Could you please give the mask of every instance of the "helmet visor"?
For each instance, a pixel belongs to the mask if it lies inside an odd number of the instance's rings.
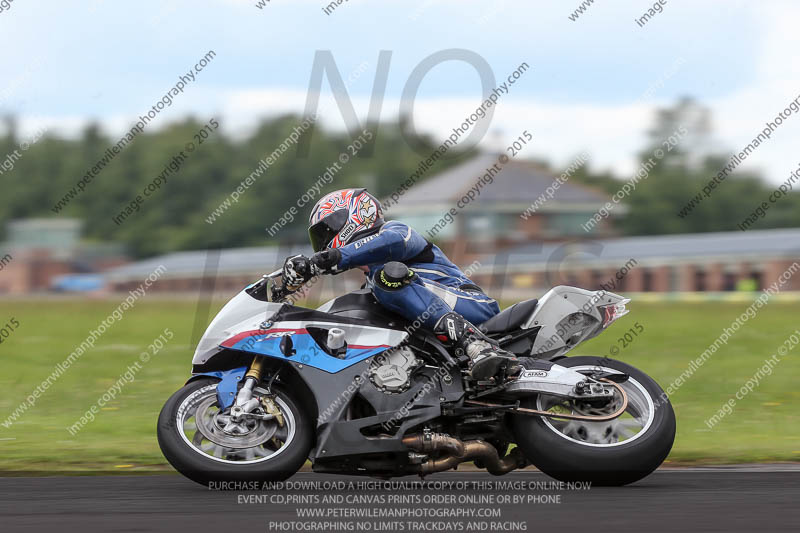
[[[340,209],[327,216],[309,228],[309,235],[312,248],[316,253],[326,248],[347,223],[349,212],[347,209]]]

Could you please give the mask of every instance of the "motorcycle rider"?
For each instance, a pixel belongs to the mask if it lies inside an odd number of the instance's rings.
[[[283,284],[288,291],[297,291],[306,281],[319,274],[336,274],[352,268],[361,268],[368,276],[368,285],[381,305],[411,321],[419,320],[452,348],[458,356],[467,355],[470,366],[470,378],[483,381],[501,374],[514,375],[521,369],[513,355],[499,348],[498,344],[481,333],[473,324],[484,322],[499,312],[499,305],[476,285],[435,245],[403,222],[383,220],[381,203],[362,187],[334,191],[322,197],[312,209],[309,220],[309,234],[314,254],[311,258],[299,255],[286,258],[283,269]]]

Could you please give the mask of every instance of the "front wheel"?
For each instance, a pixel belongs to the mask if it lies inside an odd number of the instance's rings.
[[[588,481],[595,485],[623,485],[634,482],[648,475],[662,463],[672,448],[676,429],[675,415],[666,394],[654,380],[639,370],[622,362],[600,357],[578,356],[558,360],[557,364],[585,374],[602,373],[625,373],[630,378],[621,385],[628,397],[628,408],[619,418],[606,422],[591,422],[517,415],[511,416],[511,426],[518,445],[528,460],[545,473],[561,481]],[[594,415],[607,414],[619,409],[619,397],[602,408],[580,404],[552,396],[539,395],[524,399],[521,403],[525,407],[554,412]]]
[[[286,390],[274,386],[269,397],[265,389],[257,387],[253,391],[254,397],[263,398],[262,403],[269,406],[273,414],[268,415],[261,406],[255,412],[263,418],[252,417],[235,424],[227,411],[220,411],[216,395],[217,380],[203,378],[189,383],[170,397],[162,409],[157,426],[158,442],[165,457],[174,468],[192,480],[206,485],[213,481],[225,482],[260,481],[281,481],[296,473],[306,460],[313,443],[313,429],[310,420]]]

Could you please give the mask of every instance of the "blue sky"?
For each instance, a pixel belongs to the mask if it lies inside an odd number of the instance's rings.
[[[641,29],[633,20],[645,11],[650,2],[598,0],[574,22],[567,17],[580,1],[520,1],[422,0],[417,2],[350,0],[326,16],[323,0],[271,0],[262,10],[255,7],[257,0],[141,1],[87,0],[83,2],[16,0],[0,16],[0,111],[18,114],[26,131],[41,128],[72,135],[89,120],[101,121],[109,131],[120,131],[149,107],[211,48],[218,56],[159,119],[156,128],[189,114],[220,117],[230,134],[246,135],[259,118],[303,109],[315,50],[331,50],[344,77],[366,61],[366,70],[348,90],[359,116],[367,112],[379,50],[393,51],[382,119],[396,119],[401,92],[413,68],[429,54],[452,47],[475,51],[488,62],[499,81],[524,61],[532,67],[499,104],[484,144],[499,146],[528,128],[537,138],[529,154],[565,164],[578,152],[588,150],[594,168],[630,172],[655,108],[688,94],[712,108],[719,145],[739,150],[800,91],[800,66],[795,59],[799,34],[791,23],[800,13],[797,2],[668,1],[662,12]],[[441,138],[481,101],[476,71],[462,62],[441,63],[424,78],[415,106],[418,126]],[[790,121],[748,160],[748,167],[762,169],[771,181],[782,181],[797,164],[791,141],[800,131],[800,117]],[[334,129],[344,125],[329,94],[323,96],[323,123]],[[640,97],[656,84],[646,99]]]

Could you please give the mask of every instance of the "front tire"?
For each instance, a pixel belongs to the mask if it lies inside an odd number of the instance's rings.
[[[621,418],[607,422],[579,422],[522,415],[512,415],[511,426],[518,445],[528,460],[545,473],[561,481],[583,481],[598,485],[617,486],[632,483],[648,475],[662,463],[672,449],[676,428],[675,415],[667,396],[654,380],[639,370],[622,362],[600,357],[578,356],[558,360],[557,364],[585,373],[600,371],[628,374],[629,380],[621,384],[629,398],[629,406]],[[540,395],[524,399],[521,403],[525,407],[550,411],[559,401],[551,396]]]
[[[217,380],[202,378],[189,383],[170,397],[162,409],[157,424],[158,442],[164,456],[174,468],[190,479],[205,485],[214,482],[243,482],[282,481],[295,474],[304,463],[312,447],[314,430],[310,420],[287,391],[277,386],[272,387],[274,401],[282,415],[282,426],[276,418],[271,421],[252,420],[248,423],[247,432],[241,431],[237,434],[226,433],[223,429],[226,420],[225,413],[219,411],[216,395]],[[267,391],[256,387],[254,395],[263,395]]]

